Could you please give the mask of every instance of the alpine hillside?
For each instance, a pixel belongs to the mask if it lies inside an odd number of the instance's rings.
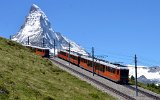
[[[61,34],[60,32],[55,32],[52,28],[48,18],[45,14],[37,5],[33,4],[30,9],[28,16],[26,18],[24,23],[21,27],[19,31],[11,38],[12,40],[20,43],[24,45],[28,45],[42,47],[46,47],[51,49],[51,51],[54,51],[54,41],[55,39],[56,51],[62,49],[67,49],[69,48],[69,44],[70,42],[70,47],[71,51],[77,52],[84,55],[88,55],[88,53],[82,47],[78,45],[74,42],[68,39],[62,35]]]
[[[114,98],[107,94],[100,91],[93,87],[89,84],[84,81],[80,80],[68,73],[60,69],[49,60],[35,54],[34,52],[18,43],[9,40],[4,38],[0,37],[0,88],[0,100],[76,100],[85,100],[87,97],[87,100],[115,100]]]

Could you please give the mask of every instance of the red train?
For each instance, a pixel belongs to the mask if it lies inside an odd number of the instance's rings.
[[[120,83],[127,84],[129,80],[128,77],[129,73],[129,69],[125,66],[119,64],[115,64],[99,60],[94,60],[94,70],[95,74],[99,75],[115,82]],[[59,52],[58,53],[58,57],[64,60],[69,61],[70,59],[70,62],[89,71],[92,72],[93,72],[92,63],[92,59],[91,57],[81,56],[78,55],[73,53],[70,53],[70,57],[69,58],[69,53],[66,51],[61,51]]]
[[[35,46],[27,46],[29,45],[25,46],[29,48],[38,55],[40,55],[40,56],[49,58],[50,57],[49,52],[49,48],[43,48]]]

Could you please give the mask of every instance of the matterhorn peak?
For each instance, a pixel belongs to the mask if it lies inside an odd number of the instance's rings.
[[[44,20],[48,20],[47,16],[45,14],[37,5],[33,4],[30,9],[29,14],[30,16],[27,17],[34,17],[35,19],[35,17],[39,18],[42,17],[46,19]]]
[[[33,4],[30,9],[29,13],[25,20],[24,24],[22,25],[18,33],[11,38],[13,39],[11,40],[16,41],[24,45],[28,45],[41,47],[54,48],[54,41],[56,41],[56,49],[64,49],[68,48],[68,44],[71,43],[71,50],[76,51],[74,52],[82,53],[86,55],[87,55],[87,52],[82,48],[74,42],[73,42],[65,37],[61,35],[61,33],[56,32],[55,33],[51,27],[51,25],[46,15],[45,14],[37,5]]]
[[[42,11],[41,10],[37,5],[33,4],[30,9],[30,12],[38,11]]]
[[[40,11],[40,9],[36,4],[32,4],[31,8],[39,9]]]

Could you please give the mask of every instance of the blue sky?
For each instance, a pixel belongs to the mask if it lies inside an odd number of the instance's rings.
[[[38,5],[45,13],[48,17],[52,25],[52,27],[55,31],[60,32],[65,36],[70,39],[76,42],[86,49],[86,50],[90,51],[91,47],[94,46],[96,55],[107,55],[106,59],[113,61],[120,62],[128,63],[129,64],[133,64],[133,60],[134,54],[137,54],[139,62],[139,65],[160,65],[160,37],[160,1],[158,0],[40,0],[1,0],[0,7],[0,13],[1,11],[0,18],[1,22],[0,23],[0,36],[7,38],[12,35],[19,31],[20,27],[24,22],[25,18],[28,14],[31,5],[34,4]]]

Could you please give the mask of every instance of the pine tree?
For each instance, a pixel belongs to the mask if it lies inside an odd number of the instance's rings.
[[[131,79],[131,81],[135,80],[134,76],[132,74]]]

